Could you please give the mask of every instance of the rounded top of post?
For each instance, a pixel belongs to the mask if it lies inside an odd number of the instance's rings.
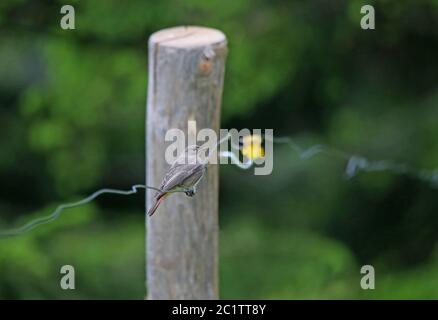
[[[222,32],[216,29],[194,26],[181,26],[161,30],[152,34],[149,40],[151,44],[158,44],[162,46],[180,48],[190,48],[211,45],[226,42],[226,37]]]

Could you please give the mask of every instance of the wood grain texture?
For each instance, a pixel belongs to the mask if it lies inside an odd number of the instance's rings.
[[[170,166],[164,159],[166,145],[164,139],[167,129],[180,128],[187,134],[187,120],[197,120],[197,130],[204,128],[212,128],[218,132],[220,124],[220,111],[227,46],[226,38],[221,31],[199,27],[177,27],[159,31],[149,38],[149,70],[146,129],[146,185],[159,186],[163,177]],[[147,250],[147,290],[149,299],[218,299],[218,165],[210,165],[205,176],[198,186],[198,192],[192,199],[183,193],[176,193],[167,198],[152,217],[146,217],[147,233],[146,246]],[[152,202],[154,191],[146,190],[146,210]]]

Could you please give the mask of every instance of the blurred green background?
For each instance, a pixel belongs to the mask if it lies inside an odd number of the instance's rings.
[[[291,136],[303,147],[321,143],[374,159],[388,159],[432,171],[438,164],[438,0],[324,1],[197,0],[67,1],[76,8],[76,31],[66,31],[59,28],[61,1],[2,0],[0,6],[0,230],[8,229],[49,213],[61,202],[76,200],[102,187],[128,189],[132,184],[144,182],[144,119],[147,83],[147,40],[152,32],[175,25],[198,25],[219,28],[227,35],[229,42],[222,115],[222,128],[273,128],[276,136]],[[389,173],[361,173],[353,179],[344,178],[345,161],[321,154],[303,162],[286,145],[276,145],[274,170],[271,176],[257,176],[233,166],[221,166],[220,210],[220,298],[305,299],[309,298],[392,299],[420,298],[438,299],[438,190],[427,183],[406,176]],[[67,212],[55,222],[38,228],[26,235],[0,241],[0,298],[126,298],[141,299],[145,297],[144,244],[144,194],[131,196],[104,195],[91,204]],[[59,285],[61,265],[72,264],[76,270],[76,291],[62,291]],[[376,31],[365,31],[360,28],[360,7],[372,3],[376,10]],[[360,290],[360,266],[371,263],[376,269],[376,290]]]

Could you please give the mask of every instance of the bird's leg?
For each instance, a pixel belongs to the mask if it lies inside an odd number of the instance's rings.
[[[190,197],[192,197],[196,194],[197,186],[201,180],[202,176],[194,183],[194,185],[193,186],[187,189],[186,188],[185,194]]]
[[[187,189],[186,188],[185,194],[190,197],[193,197],[196,193],[196,184],[191,187]]]

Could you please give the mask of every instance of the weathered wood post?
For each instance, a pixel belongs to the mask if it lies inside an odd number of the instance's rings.
[[[168,129],[179,128],[187,134],[188,120],[196,120],[197,129],[210,128],[219,131],[220,125],[220,110],[227,45],[226,38],[222,32],[214,29],[199,27],[178,27],[162,30],[153,34],[149,40],[149,60],[146,139],[146,185],[158,187],[169,165],[165,160],[165,134]],[[197,194],[191,199],[182,193],[175,193],[164,201],[154,216],[146,217],[147,233],[147,290],[149,299],[218,299],[218,165],[210,165],[204,178],[199,185]],[[152,204],[154,191],[147,190],[146,204]]]

